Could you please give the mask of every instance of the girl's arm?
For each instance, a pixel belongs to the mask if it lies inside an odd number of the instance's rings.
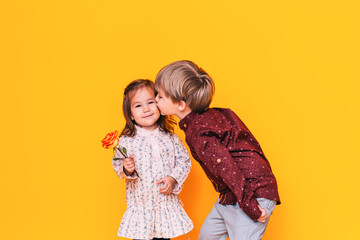
[[[112,163],[113,168],[116,173],[119,177],[120,179],[124,178],[131,179],[136,179],[138,176],[135,171],[132,174],[128,175],[127,172],[124,167],[124,159],[119,159],[121,160],[113,160]]]
[[[124,159],[125,159],[118,150],[116,150],[112,161],[112,165],[114,170],[121,180],[123,178],[131,179],[135,179],[138,177],[135,170],[131,175],[127,175],[126,172],[126,170],[124,168]],[[125,140],[122,136],[117,147],[124,147],[126,144]],[[113,160],[115,159],[120,159],[118,160]]]
[[[175,166],[172,171],[170,175],[170,176],[176,180],[176,183],[174,184],[173,193],[175,194],[179,194],[190,171],[191,167],[191,162],[190,157],[184,145],[177,135],[173,133],[173,139],[175,154]]]

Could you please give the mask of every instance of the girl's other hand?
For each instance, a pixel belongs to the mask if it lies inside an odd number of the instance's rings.
[[[173,188],[176,182],[176,181],[173,177],[169,176],[167,176],[157,181],[157,184],[159,184],[163,183],[164,185],[159,189],[160,193],[167,194],[173,193],[172,192]]]
[[[124,159],[123,164],[125,170],[127,175],[131,175],[135,170],[136,169],[135,165],[134,156],[132,155],[129,157]]]

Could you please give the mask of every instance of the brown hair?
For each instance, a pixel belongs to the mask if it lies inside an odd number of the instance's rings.
[[[183,60],[171,63],[160,70],[156,77],[155,84],[155,89],[161,89],[167,97],[168,97],[175,103],[183,101],[189,106],[192,111],[197,112],[203,112],[208,109],[213,97],[215,90],[215,86],[211,77],[201,68],[191,61]]]
[[[136,123],[131,117],[131,110],[130,99],[138,89],[147,88],[151,89],[156,96],[155,86],[153,82],[149,80],[145,79],[139,79],[133,81],[126,87],[124,91],[123,108],[123,113],[126,123],[124,128],[120,136],[124,135],[133,137],[136,133],[136,129],[135,127]],[[174,130],[174,124],[176,123],[171,116],[166,116],[160,115],[160,117],[156,122],[160,129],[161,130],[167,133],[172,133]]]

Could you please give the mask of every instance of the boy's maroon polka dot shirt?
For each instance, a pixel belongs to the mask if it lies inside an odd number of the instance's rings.
[[[185,133],[187,143],[195,160],[199,162],[208,177],[213,184],[216,191],[220,193],[219,200],[219,204],[233,204],[237,202],[246,214],[254,220],[258,219],[261,215],[256,198],[263,198],[274,200],[280,205],[280,200],[275,177],[272,172],[270,165],[257,141],[246,126],[232,110],[219,108],[212,108],[201,114],[193,112],[189,114],[179,122],[179,126]]]

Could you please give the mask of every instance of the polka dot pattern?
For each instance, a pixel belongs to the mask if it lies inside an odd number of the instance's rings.
[[[242,209],[254,220],[258,219],[261,215],[256,198],[264,198],[277,201],[280,205],[280,200],[278,192],[276,180],[273,174],[269,163],[256,139],[245,125],[235,113],[229,109],[217,108],[212,108],[201,114],[192,112],[180,121],[179,126],[185,133],[187,143],[195,160],[199,162],[208,177],[212,183],[216,191],[220,193],[220,204],[234,204],[236,201]]]

